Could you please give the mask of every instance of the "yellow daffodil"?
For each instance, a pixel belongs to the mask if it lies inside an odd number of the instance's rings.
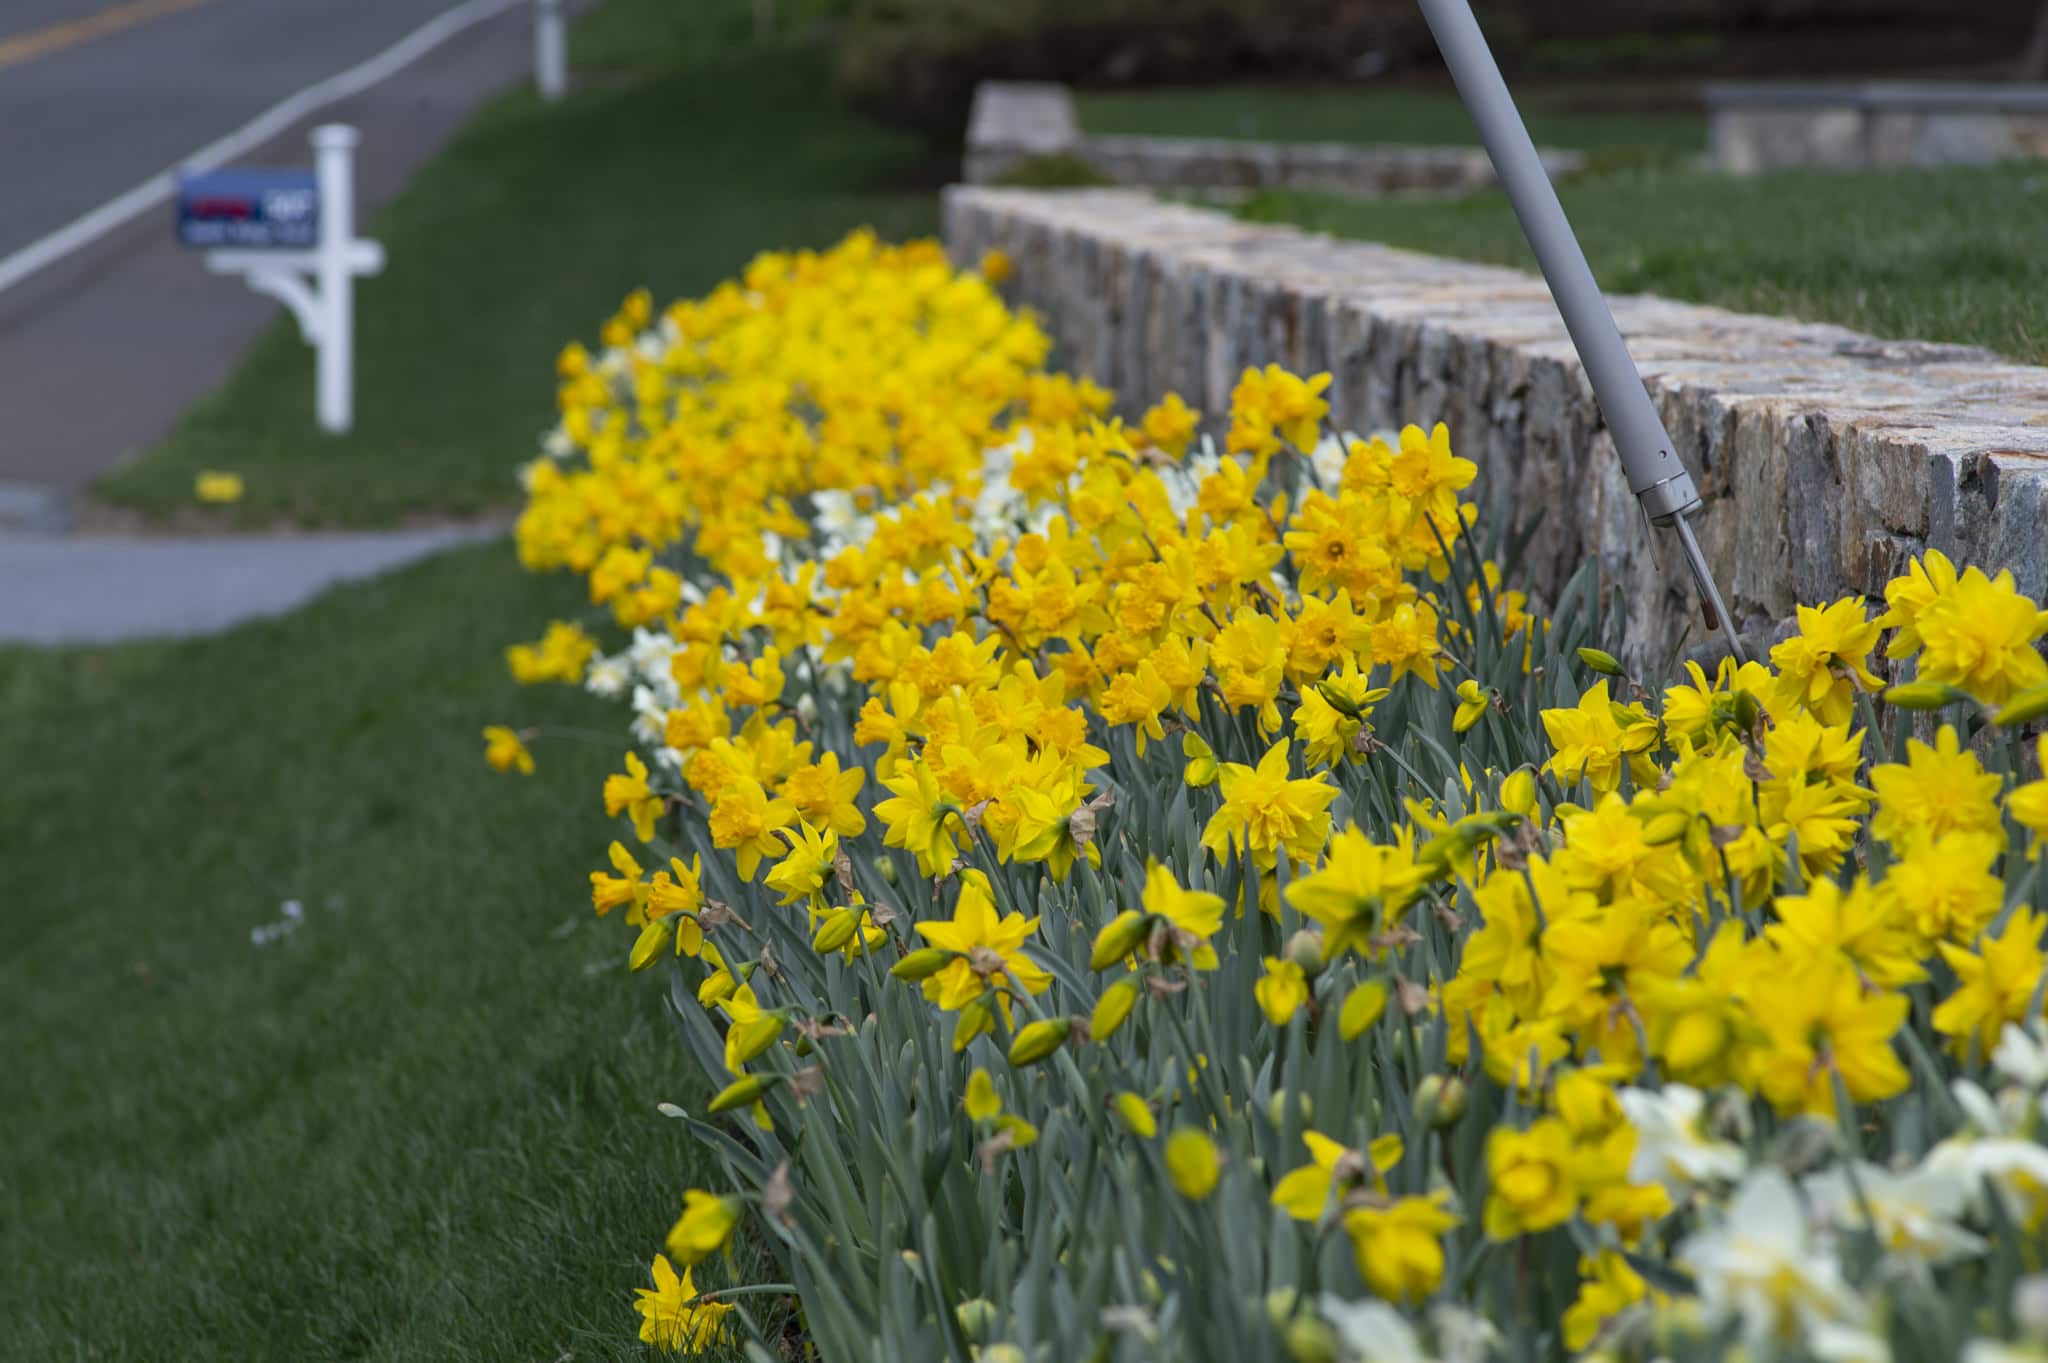
[[[1336,787],[1321,777],[1290,779],[1288,761],[1289,743],[1283,738],[1271,746],[1256,768],[1236,763],[1221,763],[1219,780],[1224,802],[1205,827],[1201,844],[1218,852],[1234,847],[1261,866],[1273,867],[1281,850],[1299,863],[1314,860],[1328,839],[1330,830],[1329,803],[1336,797]]]
[[[1174,1131],[1166,1141],[1164,1158],[1170,1181],[1182,1196],[1194,1201],[1205,1200],[1215,1189],[1221,1174],[1221,1155],[1213,1138],[1206,1132],[1190,1127],[1183,1127]]]
[[[627,814],[633,825],[636,837],[643,843],[653,840],[656,819],[665,805],[665,799],[653,792],[648,782],[649,770],[637,755],[628,752],[624,758],[626,773],[607,776],[603,790],[604,807],[608,816],[616,817],[622,813]]]
[[[520,735],[509,727],[492,725],[485,728],[482,733],[486,743],[486,762],[497,771],[517,770],[523,774],[532,774],[535,770],[534,759]]]

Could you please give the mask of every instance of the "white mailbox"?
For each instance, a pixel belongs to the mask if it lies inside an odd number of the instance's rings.
[[[353,311],[355,278],[380,273],[386,260],[381,244],[354,236],[353,153],[360,136],[354,127],[334,124],[314,128],[310,138],[315,154],[314,173],[240,171],[185,177],[180,190],[179,233],[185,244],[206,247],[205,266],[216,274],[241,274],[250,288],[279,299],[293,312],[303,338],[316,352],[316,418],[321,429],[337,435],[351,430],[353,418]]]

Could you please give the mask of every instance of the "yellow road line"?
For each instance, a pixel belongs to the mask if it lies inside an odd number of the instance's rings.
[[[208,4],[211,0],[129,0],[87,16],[57,23],[7,39],[0,39],[0,70],[17,65],[138,26],[151,20]]]

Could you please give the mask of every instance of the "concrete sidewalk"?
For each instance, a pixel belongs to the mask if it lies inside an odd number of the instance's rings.
[[[501,536],[507,528],[503,524],[385,532],[233,536],[203,539],[32,536],[0,534],[0,642],[37,644],[96,643],[214,633],[250,620],[291,612],[333,584],[371,577],[446,549]]]

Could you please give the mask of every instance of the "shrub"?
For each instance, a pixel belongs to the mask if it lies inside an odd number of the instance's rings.
[[[1343,77],[1368,50],[1390,50],[1404,57],[1431,50],[1418,10],[1400,0],[1298,0],[1281,15],[1261,0],[896,0],[861,7],[840,38],[837,55],[838,88],[843,97],[866,112],[951,138],[964,128],[976,83],[993,79],[1052,80],[1085,85],[1159,84],[1266,76]]]
[[[1510,526],[1479,516],[1445,428],[1363,439],[1329,432],[1322,377],[1247,370],[1214,442],[1172,395],[1126,428],[1093,384],[1043,370],[1047,340],[977,273],[951,271],[936,247],[852,239],[825,255],[761,256],[739,281],[655,315],[644,294],[560,362],[562,424],[530,475],[518,546],[530,568],[573,568],[634,641],[608,656],[564,622],[514,664],[632,699],[636,745],[602,797],[633,828],[591,880],[594,907],[631,925],[630,967],[665,969],[681,1041],[718,1093],[680,1125],[721,1159],[729,1191],[692,1190],[642,1300],[643,1338],[682,1348],[736,1340],[771,1358],[745,1291],[795,1294],[805,1335],[823,1359],[1685,1358],[2018,1359],[2041,1346],[2048,1152],[2038,1141],[2048,1066],[2041,914],[2031,907],[2048,794],[2016,735],[2048,709],[2043,613],[2011,583],[1929,553],[1889,587],[1881,616],[1854,598],[1808,609],[1769,658],[1653,683],[1619,664],[1587,572],[1537,616],[1513,589]],[[698,1286],[745,1209],[781,1254],[789,1284]]]

